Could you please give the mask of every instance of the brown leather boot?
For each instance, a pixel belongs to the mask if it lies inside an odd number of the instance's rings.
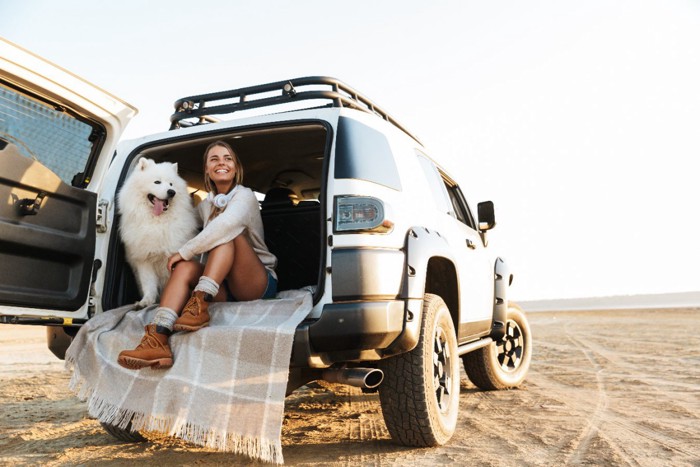
[[[133,350],[127,350],[120,352],[118,359],[118,363],[125,368],[137,370],[146,367],[157,369],[170,368],[173,364],[173,355],[168,342],[168,335],[156,332],[156,324],[150,324],[145,327],[146,332],[140,344]]]
[[[205,299],[206,293],[201,291],[195,291],[186,304],[181,314],[175,322],[173,328],[174,331],[195,331],[209,324],[210,317],[208,311],[208,301]]]

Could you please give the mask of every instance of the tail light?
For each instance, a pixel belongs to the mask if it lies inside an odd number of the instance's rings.
[[[353,196],[340,196],[335,198],[334,232],[366,231],[377,233],[385,233],[389,231],[393,228],[393,223],[384,217],[384,208],[383,204],[379,199],[371,197]]]

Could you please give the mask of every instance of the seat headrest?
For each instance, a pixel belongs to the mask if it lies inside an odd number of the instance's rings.
[[[293,206],[294,204],[291,197],[295,193],[290,189],[282,187],[276,187],[271,189],[267,192],[265,197],[261,204],[262,208],[269,207],[276,207]]]

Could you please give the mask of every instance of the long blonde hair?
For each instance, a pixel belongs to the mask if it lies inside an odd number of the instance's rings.
[[[211,180],[207,171],[207,159],[209,151],[213,148],[219,146],[224,148],[231,154],[234,163],[235,171],[233,182],[229,192],[242,183],[243,177],[243,167],[237,154],[227,142],[220,140],[218,140],[208,145],[204,152],[203,159],[204,184],[206,190],[215,196],[219,194],[216,185]],[[212,205],[213,209],[209,217],[209,221],[210,221],[221,213],[226,208],[219,208]]]
[[[233,158],[235,169],[235,173],[232,188],[242,183],[243,179],[243,167],[237,154],[227,142],[219,140],[208,145],[204,152],[203,159],[204,183],[206,191],[215,193],[213,195],[219,194],[215,184],[212,183],[207,172],[207,157],[210,150],[215,147],[219,146],[225,148],[230,153]]]

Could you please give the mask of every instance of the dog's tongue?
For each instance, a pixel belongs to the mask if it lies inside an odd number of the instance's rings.
[[[156,217],[157,216],[161,215],[164,211],[164,204],[162,200],[156,197],[154,197],[153,204],[153,213]]]

